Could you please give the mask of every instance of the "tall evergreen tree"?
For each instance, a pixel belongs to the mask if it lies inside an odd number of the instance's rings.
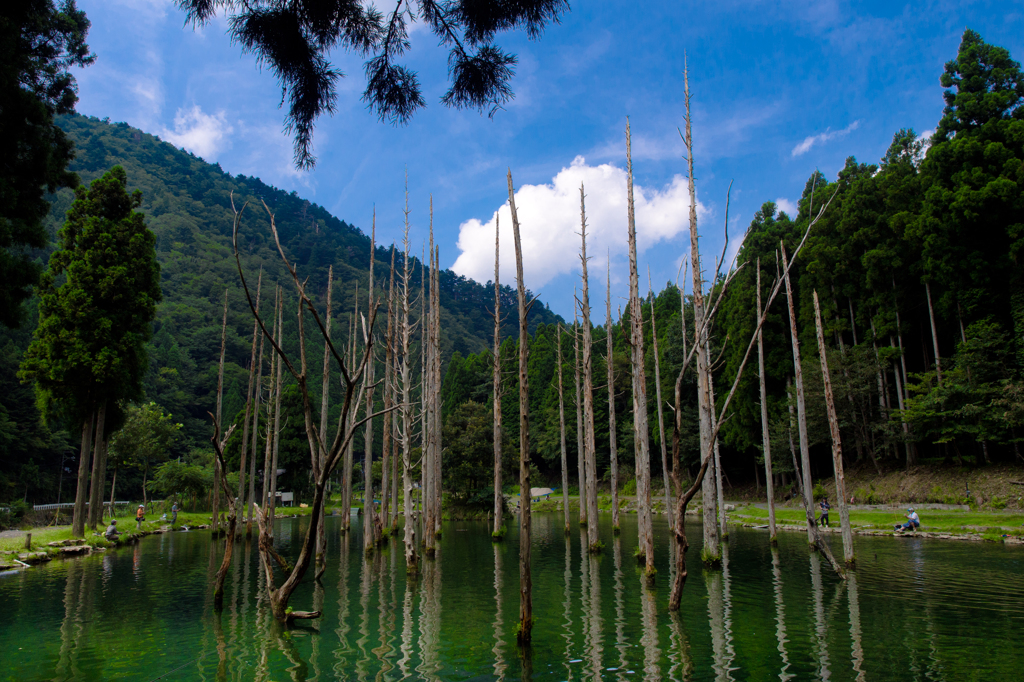
[[[88,478],[91,430],[95,419],[97,454],[101,459],[105,442],[104,415],[123,401],[142,398],[142,381],[147,365],[146,347],[157,303],[161,298],[159,266],[156,261],[153,235],[145,225],[143,214],[134,210],[142,201],[141,192],[128,193],[125,169],[117,165],[88,188],[80,187],[59,235],[60,247],[51,257],[49,267],[40,284],[40,323],[25,356],[20,374],[23,380],[34,380],[45,403],[60,411],[69,421],[81,424],[83,435],[73,528],[75,536],[84,532],[85,484]],[[92,485],[98,491],[103,487],[102,465],[94,467]],[[107,416],[107,426],[116,422]]]

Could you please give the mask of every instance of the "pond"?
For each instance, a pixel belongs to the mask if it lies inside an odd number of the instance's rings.
[[[858,566],[843,583],[816,554],[809,554],[803,533],[781,533],[778,551],[771,551],[764,531],[733,528],[721,571],[701,571],[699,524],[690,524],[689,577],[679,615],[667,612],[670,578],[667,523],[656,519],[657,588],[646,590],[633,555],[637,534],[635,516],[624,516],[622,535],[614,539],[607,515],[600,519],[604,553],[591,559],[575,525],[571,538],[563,536],[561,514],[534,514],[534,644],[525,659],[515,645],[514,629],[518,620],[518,540],[513,523],[504,542],[492,545],[486,522],[446,522],[435,561],[426,561],[420,578],[407,581],[399,542],[364,560],[358,520],[349,538],[338,534],[339,518],[328,518],[329,560],[320,587],[308,575],[291,602],[296,609],[322,608],[325,617],[283,631],[269,618],[255,544],[240,543],[226,585],[225,610],[218,616],[212,608],[211,579],[219,563],[221,545],[204,532],[180,532],[150,537],[133,547],[0,576],[0,680],[473,680],[504,679],[885,680],[970,680],[1019,679],[1024,666],[1024,553],[1020,548],[909,538],[856,538]],[[276,536],[285,555],[295,556],[307,519],[279,519]]]

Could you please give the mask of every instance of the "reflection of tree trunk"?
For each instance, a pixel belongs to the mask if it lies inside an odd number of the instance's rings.
[[[694,664],[690,654],[690,644],[688,635],[684,627],[679,613],[674,611],[669,614],[670,645],[669,650],[670,667],[666,679],[675,680],[688,680],[692,678],[694,670]]]
[[[356,642],[359,652],[355,667],[356,678],[360,680],[369,680],[369,663],[371,659],[371,649],[369,645],[370,631],[370,593],[372,580],[374,556],[364,556],[364,560],[360,561],[360,607],[359,636]],[[366,523],[365,514],[362,521]]]
[[[790,665],[786,648],[787,643],[782,579],[778,549],[772,548],[773,589],[776,609],[776,636],[778,644],[778,649],[783,664],[779,674],[779,682],[784,682],[795,677],[788,672]]]
[[[661,655],[659,645],[656,598],[655,591],[647,589],[641,589],[641,615],[643,631],[641,637],[641,643],[644,653],[644,680],[661,681],[660,659]]]
[[[532,302],[527,304],[518,218],[515,203],[512,177],[510,170],[507,177],[516,259],[519,330],[519,368],[520,446],[520,556],[519,561],[520,583],[520,614],[517,638],[520,644],[527,645],[531,642],[533,621],[532,608],[531,527],[531,510],[529,447],[529,400],[527,362],[528,338],[527,315]]]
[[[504,678],[507,666],[504,660],[503,633],[502,585],[503,581],[501,545],[493,544],[494,573],[495,609],[494,632],[495,643],[491,650],[495,657],[494,668],[494,676],[500,680]]]
[[[821,558],[813,552],[810,556],[810,566],[815,624],[815,643],[813,647],[818,657],[818,678],[824,680],[830,679],[828,648],[827,643],[827,621],[824,610],[823,582],[821,568]]]
[[[572,619],[572,601],[571,584],[572,580],[571,551],[571,539],[566,535],[565,540],[565,558],[563,576],[563,611],[565,620],[563,637],[566,645],[565,660],[566,678],[571,678],[572,674],[570,662],[574,657],[573,644],[573,636],[577,630],[576,622]]]
[[[602,670],[602,636],[603,623],[601,615],[601,607],[600,560],[597,556],[586,556],[589,573],[590,594],[589,605],[589,634],[588,651],[594,678],[599,680]]]
[[[856,674],[856,682],[862,682],[867,679],[863,668],[864,660],[858,591],[856,574],[852,573],[848,576],[847,585],[848,606],[850,618],[850,632],[852,644],[852,657],[853,669]]]
[[[710,626],[713,661],[712,665],[716,680],[726,680],[731,679],[726,658],[726,627],[724,619],[723,577],[721,572],[704,572],[707,595],[707,604]]]

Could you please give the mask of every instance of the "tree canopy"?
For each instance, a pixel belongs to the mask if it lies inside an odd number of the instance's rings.
[[[66,168],[73,157],[72,143],[54,121],[54,115],[72,112],[77,101],[77,87],[69,69],[74,66],[86,66],[95,60],[85,41],[90,24],[84,13],[77,9],[74,0],[65,0],[59,8],[53,0],[26,0],[5,3],[0,11],[0,174],[0,324],[12,327],[20,324],[24,316],[22,304],[31,294],[31,287],[37,283],[41,268],[36,264],[31,250],[44,248],[48,241],[43,222],[50,208],[43,194],[64,187],[76,187],[79,178]]]
[[[487,110],[492,115],[513,98],[510,82],[518,59],[494,43],[499,33],[523,29],[531,39],[538,38],[549,23],[557,22],[569,8],[567,0],[414,0],[396,0],[389,14],[357,0],[301,0],[284,3],[273,0],[255,0],[241,4],[232,0],[176,0],[194,27],[207,24],[219,9],[229,13],[231,39],[241,45],[243,52],[254,54],[259,65],[267,65],[277,77],[290,107],[284,123],[287,132],[294,135],[294,160],[297,167],[308,169],[316,165],[311,146],[315,122],[321,114],[333,114],[337,99],[337,82],[345,75],[330,62],[331,51],[340,48],[368,58],[364,66],[366,82],[363,98],[369,109],[383,121],[404,125],[425,103],[417,73],[398,62],[410,47],[408,25],[421,20],[448,52],[449,88],[440,100],[447,107]]]

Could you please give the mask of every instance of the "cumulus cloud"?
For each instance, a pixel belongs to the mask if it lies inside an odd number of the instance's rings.
[[[212,115],[204,113],[199,105],[194,105],[189,109],[178,109],[174,121],[174,131],[164,129],[159,132],[161,138],[175,145],[186,149],[208,161],[215,161],[218,153],[227,146],[229,135],[233,132],[233,128],[226,120],[225,112],[220,111]]]
[[[833,131],[829,128],[824,132],[817,135],[807,137],[801,142],[794,147],[791,153],[792,157],[800,156],[806,153],[813,147],[837,138],[845,136],[859,127],[859,119],[840,131]]]
[[[775,201],[776,205],[780,211],[784,212],[793,219],[798,215],[798,207],[794,202],[788,199],[779,197]]]
[[[588,247],[592,271],[603,269],[609,254],[614,257],[628,253],[626,171],[609,163],[590,167],[582,156],[577,156],[569,167],[563,168],[548,184],[520,186],[515,196],[520,227],[526,285],[535,291],[557,276],[579,269],[580,187],[582,182],[586,196]],[[455,272],[481,282],[493,280],[495,221],[501,220],[501,280],[508,284],[514,283],[515,263],[510,210],[507,202],[485,221],[474,218],[461,223],[457,246],[461,252],[452,267]],[[662,189],[634,185],[634,193],[638,251],[642,252],[656,244],[669,240],[686,231],[688,223],[689,200],[687,179],[677,175]],[[698,211],[703,213],[703,207],[698,203]]]

